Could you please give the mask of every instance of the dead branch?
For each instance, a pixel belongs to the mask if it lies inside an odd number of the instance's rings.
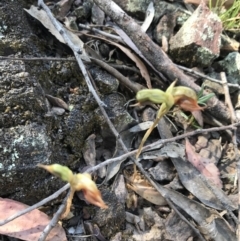
[[[201,73],[197,71],[195,71],[186,67],[179,65],[175,65],[179,68],[187,72],[195,75],[200,77],[204,79],[207,79],[211,81],[217,83],[222,84],[224,83],[220,80],[210,77],[207,75]],[[240,89],[240,86],[238,84],[226,83],[228,86],[229,87],[233,87],[237,89]]]
[[[69,191],[61,205],[58,210],[54,215],[54,216],[50,222],[45,228],[39,238],[38,241],[42,241],[46,240],[46,238],[50,232],[56,225],[58,222],[60,218],[60,217],[64,211],[68,197],[70,193],[70,191]]]
[[[140,26],[129,16],[116,4],[110,0],[94,0],[95,3],[121,28],[130,37],[133,42],[141,52],[144,57],[160,72],[167,76],[171,82],[176,79],[178,80],[180,85],[187,86],[193,89],[197,92],[200,91],[200,87],[194,83],[194,79],[189,76],[185,75],[182,70],[178,69],[160,47],[152,41],[148,35],[142,31]],[[230,116],[226,108],[226,106],[215,97],[212,97],[208,103],[209,108],[208,109],[214,117],[228,123],[230,122]]]
[[[135,82],[130,81],[127,77],[124,76],[118,71],[105,62],[102,61],[97,59],[91,58],[91,61],[106,70],[115,77],[125,86],[132,90],[132,91],[136,93],[140,90],[144,88],[143,86]]]
[[[222,83],[225,95],[225,103],[228,107],[230,112],[231,120],[231,122],[232,124],[236,122],[236,117],[234,109],[232,103],[231,99],[227,82],[226,74],[223,72],[220,73],[220,74],[222,81]]]

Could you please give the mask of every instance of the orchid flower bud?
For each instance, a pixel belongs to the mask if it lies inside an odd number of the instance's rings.
[[[195,91],[190,88],[183,86],[177,86],[179,87],[174,87],[172,93],[174,100],[175,104],[179,106],[182,109],[188,111],[194,111],[201,110],[204,108],[200,106],[199,107],[197,100],[197,95]]]
[[[92,181],[91,176],[91,175],[87,173],[82,173],[84,174],[77,174],[76,177],[77,182],[75,188],[76,186],[76,190],[82,190],[85,198],[88,202],[92,204],[101,208],[107,208],[107,205],[103,202],[100,191],[98,189],[94,181]]]
[[[61,164],[57,164],[47,165],[37,164],[37,166],[42,168],[46,170],[52,174],[58,177],[64,181],[71,183],[69,182],[71,182],[73,178],[73,174],[71,170],[68,167],[60,165]]]
[[[161,90],[157,89],[145,89],[138,91],[136,97],[137,101],[142,102],[150,101],[156,104],[160,104],[165,102],[167,101],[167,97],[166,93]]]
[[[91,178],[91,175],[87,173],[79,174],[73,174],[71,170],[68,167],[57,164],[50,165],[46,165],[38,164],[37,166],[43,168],[51,173],[56,176],[61,178],[64,181],[70,182],[69,183],[71,187],[71,192],[69,197],[67,201],[67,205],[65,213],[62,216],[62,218],[66,217],[69,212],[72,201],[73,196],[75,191],[79,191],[82,190],[87,201],[90,203],[102,208],[107,208],[107,206],[102,199],[101,194],[97,187],[95,183]]]

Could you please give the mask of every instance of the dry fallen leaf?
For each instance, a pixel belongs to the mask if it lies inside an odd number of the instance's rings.
[[[145,19],[141,27],[141,30],[144,32],[146,32],[149,27],[151,24],[153,20],[155,12],[155,10],[153,2],[150,2],[146,11],[146,14]]]
[[[45,97],[46,95],[46,97],[53,106],[61,107],[62,108],[68,111],[69,111],[69,108],[66,102],[61,99],[57,97],[55,97],[51,95],[46,94]]]
[[[126,179],[130,182],[127,185],[128,189],[129,188],[145,199],[154,204],[159,205],[166,205],[167,203],[164,197],[154,188],[144,179],[137,175],[138,176],[133,176],[129,178],[131,179]],[[133,177],[135,178],[132,178]]]
[[[36,209],[0,227],[0,233],[8,236],[17,238],[22,240],[31,241],[37,241],[44,229],[49,223],[51,219],[44,213]],[[11,216],[16,213],[29,207],[29,206],[19,202],[9,199],[0,198],[0,220],[3,220]],[[64,229],[58,224],[51,230],[49,235],[47,236],[46,241],[65,241],[67,240]]]
[[[219,176],[220,174],[218,169],[215,165],[214,163],[213,163],[208,159],[201,156],[197,153],[194,151],[193,147],[188,140],[187,138],[186,141],[186,145],[185,143],[186,150],[186,154],[188,161],[192,163],[192,165],[196,167],[207,179],[211,180],[214,184],[220,188],[222,188],[222,184],[221,180]]]
[[[150,76],[146,67],[144,63],[137,55],[137,54],[143,58],[144,59],[139,50],[129,37],[123,30],[116,26],[114,26],[114,29],[116,32],[124,41],[134,52],[127,48],[122,46],[123,45],[118,46],[119,44],[114,46],[120,47],[119,48],[133,61],[134,61],[139,69],[142,76],[146,81],[147,86],[150,90],[152,87],[150,77]],[[114,45],[113,43],[115,42],[112,42],[113,46]],[[146,59],[145,60],[146,62]]]
[[[44,26],[46,28],[50,31],[50,33],[54,35],[60,42],[65,43],[65,41],[62,36],[54,26],[48,16],[44,10],[40,9],[40,10],[36,7],[32,5],[28,11],[28,9],[24,9],[25,11],[33,17],[40,21]],[[66,29],[65,28],[65,32],[66,32],[68,36],[74,44],[74,45],[79,46],[79,47],[82,51],[81,58],[88,62],[91,62],[88,55],[86,53],[84,48],[84,44],[78,36],[70,31]],[[59,25],[62,25],[60,24],[62,23],[58,22]]]
[[[191,112],[195,119],[202,128],[203,126],[203,119],[202,112],[198,110],[199,111],[193,111]]]

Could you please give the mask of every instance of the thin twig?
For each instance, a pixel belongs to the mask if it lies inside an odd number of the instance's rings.
[[[232,140],[234,147],[235,154],[235,158],[237,165],[237,172],[236,176],[237,174],[238,184],[238,224],[237,228],[238,232],[238,241],[240,241],[240,182],[239,184],[240,180],[240,156],[237,144],[237,130],[233,130],[233,136]]]
[[[43,0],[38,0],[38,6],[43,8],[43,9],[46,13],[54,26],[62,36],[66,43],[72,50],[75,56],[82,73],[88,86],[90,92],[91,92],[99,106],[100,109],[109,127],[118,141],[119,143],[122,147],[125,153],[129,152],[128,151],[128,150],[120,136],[108,116],[104,108],[104,106],[106,106],[101,100],[93,87],[82,60],[80,54],[83,51],[78,47],[80,46],[75,46],[73,42],[69,39],[67,32],[65,30],[55,18],[52,14],[49,8],[44,4]]]
[[[70,187],[70,184],[67,184],[64,186],[56,192],[50,196],[33,205],[28,208],[21,211],[13,215],[2,221],[0,221],[0,226],[4,225],[9,222],[29,212],[40,207],[41,206],[52,200],[56,198],[62,193]]]
[[[68,46],[72,49],[76,58],[80,68],[88,86],[89,90],[93,95],[99,106],[109,126],[119,143],[122,147],[125,152],[128,153],[128,149],[126,147],[119,134],[108,117],[107,113],[103,107],[105,105],[100,99],[93,87],[89,78],[87,72],[83,63],[80,56],[81,50],[79,47],[74,45],[68,37],[68,36],[65,30],[58,22],[54,17],[51,12],[49,8],[44,4],[43,0],[38,0],[38,5],[43,8],[49,17],[54,26],[59,32],[63,37]],[[70,186],[68,184],[64,186],[66,189]],[[135,152],[137,151],[136,149]]]
[[[92,59],[91,57],[91,61],[96,64],[100,66],[106,70],[115,77],[125,86],[132,90],[132,91],[136,93],[140,90],[144,88],[145,87],[137,83],[135,83],[131,81],[126,77],[122,75],[119,71],[115,69],[108,64],[102,61],[97,59]]]
[[[89,26],[79,23],[78,26],[84,29],[91,31],[95,33],[100,34],[104,36],[112,39],[122,43],[125,44],[125,43],[120,36],[115,35],[111,34],[108,33],[100,30],[96,28]],[[84,34],[86,33],[81,33]]]
[[[107,63],[114,68],[124,70],[126,70],[137,73],[137,74],[141,74],[141,73],[137,68],[124,65],[120,64],[117,64]],[[163,86],[166,86],[166,82],[163,82],[160,78],[156,77],[151,77],[152,82],[153,81],[155,81],[162,87],[159,89],[163,89]]]
[[[228,84],[225,73],[223,72],[220,73],[220,75],[222,80],[221,84],[222,83],[224,91],[225,97],[225,105],[226,103],[229,109],[231,118],[231,122],[232,124],[236,122],[236,117],[234,109],[232,103],[229,92]]]
[[[206,75],[193,70],[183,66],[175,64],[175,66],[179,67],[178,68],[188,72],[189,73],[191,73],[202,78],[207,79],[211,81],[217,83],[222,84],[224,83],[220,80],[210,77]],[[237,89],[240,89],[240,88],[239,84],[236,84],[228,83],[226,84],[230,87],[233,87]]]
[[[215,118],[208,112],[204,113],[203,114],[204,122],[211,125],[212,126],[216,126],[221,127],[225,126],[224,124]],[[225,131],[229,138],[232,138],[232,132],[229,130],[225,130]]]
[[[156,184],[152,179],[149,174],[145,171],[141,164],[142,163],[140,163],[136,161],[135,164],[136,164],[138,168],[141,172],[151,184],[166,200],[170,207],[171,206],[173,209],[173,203],[170,198],[168,193],[160,184]],[[191,224],[189,222],[183,215],[179,215],[180,219],[181,219],[189,225],[193,230],[196,234],[198,238],[202,241],[206,241],[198,230]],[[174,208],[175,211],[178,209]],[[176,213],[180,214],[179,212]]]
[[[58,222],[60,218],[60,217],[64,211],[69,194],[70,196],[70,191],[69,191],[62,203],[60,207],[59,207],[57,212],[54,215],[50,222],[45,228],[41,234],[38,240],[39,241],[44,241],[50,232],[56,225]]]
[[[143,151],[144,151],[159,147],[161,144],[165,144],[169,142],[173,142],[182,139],[202,133],[207,133],[225,130],[228,129],[233,129],[238,126],[240,126],[240,123],[237,123],[226,126],[220,127],[216,127],[204,129],[200,129],[180,135],[172,138],[160,140],[144,147],[143,146]],[[53,194],[32,206],[15,214],[8,218],[2,221],[0,221],[0,226],[1,226],[37,208],[56,198],[62,193],[70,187],[70,184],[67,184]],[[121,161],[126,158],[135,155],[137,152],[137,150],[133,150],[135,151],[128,152],[122,155],[115,158],[108,159],[105,161],[93,167],[87,168],[86,172],[90,173],[95,171],[103,167],[112,163]]]
[[[180,218],[192,228],[197,235],[199,239],[203,241],[203,240],[206,241],[206,240],[201,234],[198,229],[196,229],[194,225],[183,216],[175,206],[171,200],[169,199],[168,198],[168,203],[171,208],[178,214]]]
[[[231,118],[231,122],[233,125],[236,121],[236,116],[234,108],[232,104],[232,103],[229,92],[228,84],[226,76],[224,72],[221,72],[220,74],[222,81],[225,97],[225,102],[227,105],[229,109]],[[232,132],[232,142],[234,146],[235,155],[235,159],[237,162],[237,172],[236,174],[238,178],[238,197],[240,193],[240,187],[239,183],[240,173],[239,169],[240,159],[239,151],[237,145],[237,132],[238,131],[234,130]],[[238,208],[238,221],[236,218],[234,214],[227,209],[233,219],[236,223],[238,228],[237,227],[238,233],[238,240],[240,241],[240,208]],[[238,204],[240,203],[240,199],[239,197]]]
[[[166,139],[162,139],[155,142],[151,144],[147,145],[143,147],[143,151],[148,151],[155,148],[159,148],[159,146],[163,145],[170,142],[174,142],[178,140],[184,139],[184,138],[200,134],[205,133],[207,133],[221,131],[229,129],[234,129],[238,126],[240,126],[240,123],[234,123],[236,124],[227,125],[229,126],[216,127],[204,129],[198,129],[191,132],[185,133],[181,135],[174,137]],[[118,157],[109,159],[93,167],[89,167],[91,168],[87,169],[87,172],[94,172],[100,168],[101,168],[114,162],[119,162],[128,157],[132,156],[136,154],[138,150],[134,150],[134,151],[129,152],[122,155]]]
[[[100,99],[93,87],[89,78],[85,67],[81,58],[81,55],[82,51],[79,46],[77,46],[72,42],[68,36],[68,34],[65,29],[56,19],[53,15],[48,7],[44,4],[43,0],[38,0],[38,6],[43,8],[44,12],[45,11],[49,18],[52,23],[56,29],[62,36],[67,45],[71,48],[73,52],[84,77],[86,82],[89,89],[89,92],[92,93],[92,94],[99,105],[104,111],[103,106],[106,106]]]
[[[139,74],[141,74],[140,71],[135,68],[127,66],[114,64],[110,64],[100,60],[90,57],[93,63],[94,63],[98,65],[106,70],[111,74],[117,78],[121,83],[129,88],[136,93],[136,92],[144,87],[138,83],[132,82],[126,77],[122,75],[119,71],[115,70],[118,69],[129,70]],[[10,57],[0,56],[0,60],[14,60],[19,61],[17,60],[26,61],[61,61],[76,62],[76,58],[62,58],[42,57],[24,58]],[[152,77],[151,79],[157,81],[160,85],[164,84],[157,78]]]
[[[208,179],[203,175],[199,175],[199,176],[210,191],[214,194],[221,204],[228,212],[234,221],[236,225],[238,224],[238,220],[231,209],[232,209],[232,207],[228,205],[225,201],[226,197],[225,199],[225,193],[221,190],[215,189],[215,187],[210,184]]]
[[[47,57],[31,57],[27,58],[29,57],[22,58],[14,57],[10,57],[0,56],[0,60],[14,60],[19,61],[17,60],[26,61],[65,61],[76,62],[76,59],[74,58],[63,58]]]

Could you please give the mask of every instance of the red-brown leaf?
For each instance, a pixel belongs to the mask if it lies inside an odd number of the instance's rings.
[[[190,112],[194,111],[203,110],[204,108],[198,105],[197,100],[194,99],[184,95],[177,95],[179,96],[174,96],[175,104],[179,106],[182,109],[186,111],[190,111]]]
[[[193,147],[188,140],[187,138],[186,141],[185,145],[186,149],[186,154],[188,161],[192,163],[192,165],[196,167],[207,179],[211,180],[214,184],[220,188],[222,188],[222,182],[219,176],[220,174],[218,169],[215,165],[215,164],[210,161],[209,159],[201,157],[199,154],[194,151]]]
[[[17,238],[22,240],[33,241],[38,241],[39,237],[44,229],[50,222],[50,218],[44,213],[36,209],[0,227],[0,233],[6,235]],[[0,220],[3,220],[11,216],[16,213],[29,207],[24,204],[10,199],[6,199],[0,198]],[[46,240],[49,241],[66,241],[67,239],[63,228],[58,224],[51,230],[51,231]]]

